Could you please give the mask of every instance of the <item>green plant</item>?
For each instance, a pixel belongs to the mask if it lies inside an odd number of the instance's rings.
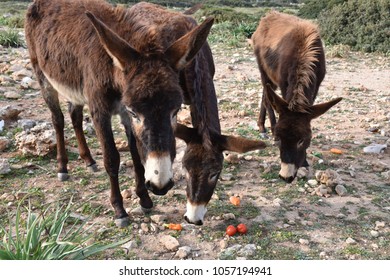
[[[5,47],[18,47],[23,46],[23,43],[21,39],[17,30],[13,29],[7,29],[9,30],[4,30],[0,31],[0,45],[4,46]]]
[[[122,240],[111,244],[89,243],[91,239],[92,235],[88,233],[89,228],[85,228],[87,219],[82,222],[80,220],[72,218],[71,213],[71,201],[66,207],[57,205],[53,212],[51,205],[38,214],[33,213],[30,205],[26,209],[20,204],[17,208],[14,223],[9,215],[9,230],[0,224],[0,236],[2,236],[0,243],[0,260],[57,260],[66,259],[81,260],[118,246],[129,240]],[[27,214],[26,219],[22,218]]]

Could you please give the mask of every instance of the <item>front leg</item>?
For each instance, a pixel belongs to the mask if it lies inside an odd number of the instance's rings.
[[[145,210],[151,209],[153,207],[153,203],[145,186],[145,179],[144,175],[145,171],[144,167],[142,164],[138,151],[135,137],[134,136],[132,132],[131,134],[130,145],[130,151],[132,156],[135,174],[136,186],[136,193],[137,195],[140,199],[140,203],[141,207]]]
[[[111,188],[110,199],[111,205],[113,206],[115,213],[115,221],[116,225],[120,227],[124,227],[129,225],[129,219],[128,215],[123,206],[123,200],[122,196],[120,192],[118,176],[119,170],[120,160],[120,156],[118,151],[116,147],[113,135],[111,123],[111,114],[107,113],[102,113],[100,107],[99,111],[91,109],[91,113],[92,117],[95,127],[98,138],[101,145],[103,154],[104,164],[106,171],[109,176]]]

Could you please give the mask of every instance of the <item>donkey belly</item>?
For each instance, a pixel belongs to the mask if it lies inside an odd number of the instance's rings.
[[[58,93],[61,98],[73,104],[74,105],[82,105],[86,104],[88,100],[87,99],[80,90],[76,89],[72,89],[72,88],[66,85],[62,84],[51,78],[48,74],[44,73],[45,76],[48,81],[51,85]]]

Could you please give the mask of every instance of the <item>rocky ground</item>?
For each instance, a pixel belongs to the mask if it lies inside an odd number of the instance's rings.
[[[122,259],[388,259],[390,254],[390,147],[390,61],[389,57],[343,52],[343,58],[327,57],[327,75],[320,89],[317,103],[341,96],[344,100],[320,118],[313,120],[313,140],[308,152],[311,165],[309,172],[301,170],[298,178],[289,185],[278,179],[279,163],[278,149],[273,146],[271,134],[260,135],[257,130],[258,105],[261,94],[258,69],[250,47],[232,49],[219,45],[212,45],[217,70],[215,81],[219,102],[221,123],[224,133],[264,139],[269,145],[267,149],[242,155],[226,154],[223,174],[208,208],[204,226],[187,225],[182,218],[185,211],[185,184],[180,162],[185,146],[178,140],[178,154],[175,164],[176,187],[164,197],[151,196],[156,206],[150,214],[143,214],[138,207],[138,199],[134,193],[134,183],[132,165],[123,130],[118,124],[118,118],[113,119],[117,142],[122,157],[120,179],[125,201],[132,223],[125,229],[116,228],[112,219],[113,212],[109,202],[109,184],[102,166],[102,157],[87,111],[84,126],[89,145],[100,167],[100,171],[95,174],[88,173],[78,158],[76,140],[66,113],[66,133],[70,160],[69,167],[71,179],[63,184],[56,180],[55,135],[50,122],[50,114],[40,95],[25,48],[12,49],[0,48],[0,221],[5,226],[21,200],[29,200],[35,212],[48,203],[73,199],[76,217],[89,219],[95,241],[107,242],[131,238],[122,248],[109,251],[99,258]],[[246,235],[225,236],[226,225],[244,223],[249,227]],[[182,223],[183,231],[176,231],[165,229],[163,223]],[[242,202],[238,207],[228,202],[231,195],[239,196]],[[188,111],[185,107],[180,114],[180,121],[188,121]],[[365,148],[373,144],[379,145],[379,151],[365,152]],[[332,147],[341,150],[341,154],[331,153]]]

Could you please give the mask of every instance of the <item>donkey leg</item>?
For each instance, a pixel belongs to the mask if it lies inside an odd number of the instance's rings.
[[[258,123],[259,130],[261,133],[265,133],[266,131],[265,127],[266,111],[266,102],[265,93],[265,88],[264,88],[261,102],[260,107],[260,112],[257,125]]]
[[[83,130],[82,124],[83,118],[83,106],[81,105],[74,105],[70,102],[68,108],[70,114],[73,126],[76,136],[78,143],[78,147],[80,156],[84,161],[89,170],[95,172],[97,171],[96,161],[92,158],[90,151],[86,142],[85,136]]]
[[[153,207],[153,203],[145,186],[145,178],[144,176],[145,170],[142,164],[138,151],[135,138],[133,134],[131,134],[130,147],[131,154],[132,156],[135,174],[136,186],[136,193],[137,195],[140,199],[140,204],[144,211],[147,211]]]
[[[58,92],[46,81],[41,80],[42,95],[51,112],[53,125],[56,132],[57,150],[57,176],[59,181],[65,181],[69,179],[68,170],[67,171],[68,158],[65,147],[64,132],[64,117],[60,107],[58,96]]]
[[[119,153],[116,147],[113,135],[111,123],[111,115],[108,109],[105,113],[102,108],[95,110],[92,107],[90,111],[93,120],[98,138],[102,148],[104,164],[105,168],[110,180],[111,191],[110,194],[110,200],[111,204],[114,209],[115,213],[115,222],[117,226],[122,227],[128,226],[130,222],[128,215],[123,206],[123,200],[122,196],[120,192],[118,176],[119,171],[120,157]]]

